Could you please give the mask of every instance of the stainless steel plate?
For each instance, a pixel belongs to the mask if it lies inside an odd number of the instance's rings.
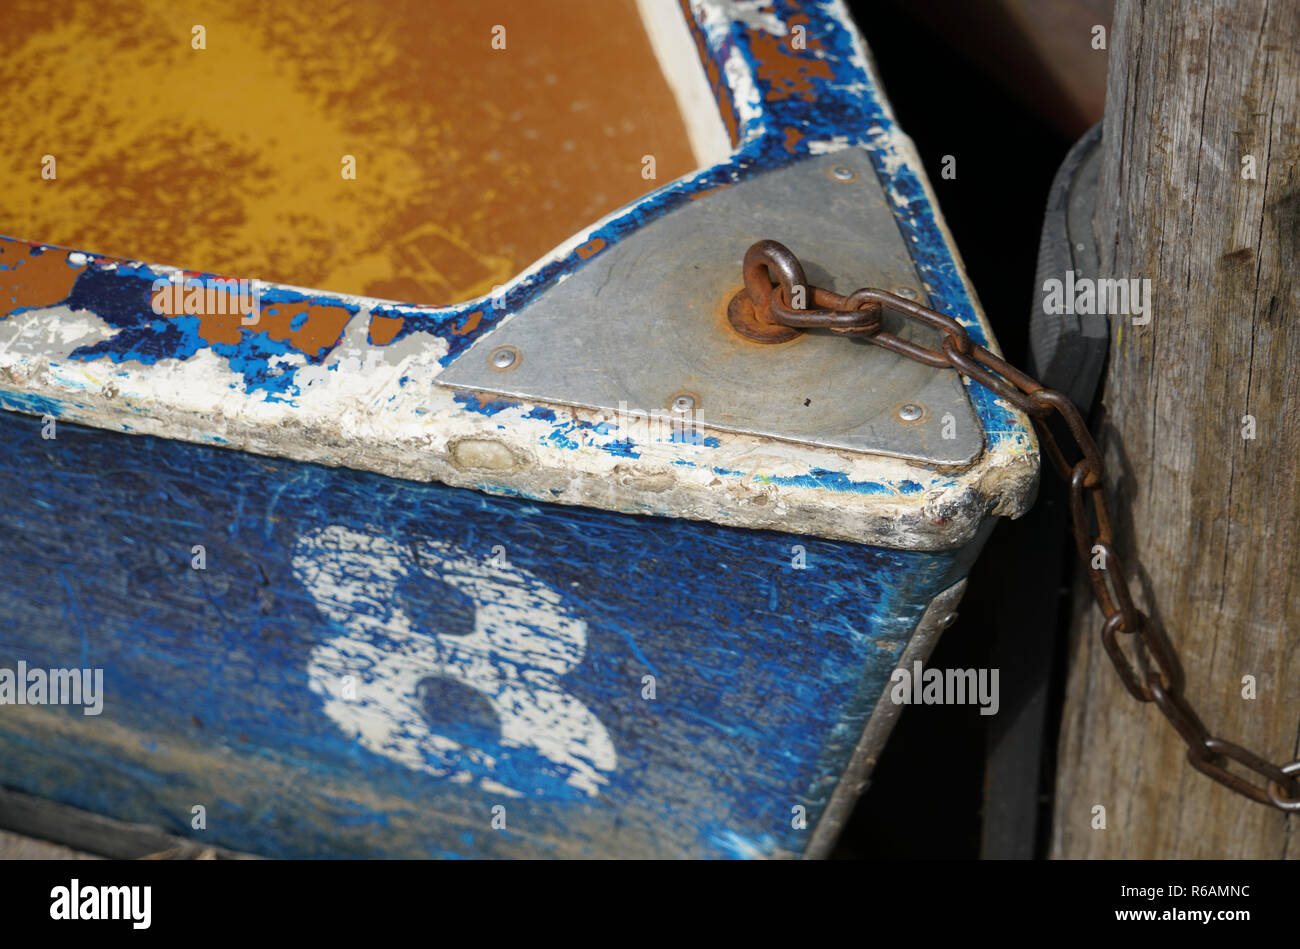
[[[890,455],[938,465],[965,465],[983,451],[983,432],[958,373],[925,366],[863,342],[814,331],[782,344],[758,344],[738,336],[725,320],[726,303],[741,285],[741,261],[750,243],[765,237],[783,242],[802,260],[810,282],[845,294],[864,285],[926,297],[881,185],[865,153],[847,149],[764,174],[687,203],[612,246],[474,344],[438,377],[447,386],[537,401],[618,411],[668,413],[674,399],[686,393],[694,401],[694,420],[708,427],[839,449]],[[886,327],[902,335],[937,348],[939,333],[887,312]]]

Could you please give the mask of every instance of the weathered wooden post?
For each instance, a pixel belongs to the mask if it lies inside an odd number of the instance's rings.
[[[1129,581],[1140,606],[1167,634],[1181,657],[1186,695],[1210,731],[1281,763],[1295,757],[1300,699],[1300,421],[1300,336],[1295,332],[1300,304],[1300,6],[1281,0],[1165,4],[1118,0],[1111,41],[1102,174],[1096,224],[1104,276],[1152,281],[1151,319],[1112,314],[1111,351],[1099,423],[1117,500],[1118,544],[1130,559]],[[1188,765],[1184,742],[1154,706],[1135,703],[1121,684],[1097,637],[1099,612],[1081,595],[1072,634],[1071,669],[1061,740],[1052,854],[1063,857],[1282,857],[1287,853],[1286,814],[1231,793]],[[1262,784],[1238,764],[1233,771]]]

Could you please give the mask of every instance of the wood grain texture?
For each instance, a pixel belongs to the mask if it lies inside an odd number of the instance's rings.
[[[0,829],[0,845],[0,859],[249,859],[248,855],[222,850],[166,833],[156,827],[127,823],[49,801],[0,788]]]
[[[0,860],[92,860],[97,859],[94,855],[78,852],[66,847],[33,838],[26,837],[0,830]]]
[[[1166,631],[1182,657],[1187,694],[1211,732],[1283,763],[1296,757],[1300,667],[1300,481],[1296,480],[1300,443],[1300,338],[1295,335],[1300,294],[1296,265],[1300,220],[1300,6],[1268,0],[1170,5],[1119,0],[1111,42],[1104,162],[1097,225],[1104,274],[1152,280],[1152,319],[1145,327],[1114,316],[1102,427],[1112,486],[1118,491],[1119,549],[1134,555],[1128,578],[1141,607]],[[1182,742],[1153,706],[1140,706],[1125,693],[1098,640],[1099,613],[1090,603],[1075,616],[1070,679],[1062,735],[1053,853],[1062,857],[1293,857],[1293,820],[1229,792],[1187,765]],[[1091,807],[1106,806],[1107,829],[1091,829]],[[1243,699],[1243,675],[1257,678],[1258,698]],[[1256,419],[1255,440],[1243,439],[1243,415]],[[1243,178],[1243,157],[1254,156],[1258,178]]]

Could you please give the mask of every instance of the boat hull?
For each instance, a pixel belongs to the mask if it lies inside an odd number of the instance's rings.
[[[6,786],[28,794],[235,850],[279,857],[643,856],[712,858],[806,853],[864,730],[930,601],[961,579],[975,550],[901,551],[695,522],[564,507],[165,440],[56,425],[8,413],[0,420],[1,574],[10,580],[0,601],[0,668],[102,670],[102,707],[12,704],[0,707],[0,751]]]

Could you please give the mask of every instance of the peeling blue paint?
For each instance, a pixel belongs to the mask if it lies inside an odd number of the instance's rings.
[[[568,437],[564,430],[553,429],[546,438],[547,442],[556,447],[571,449],[576,449],[581,446],[579,442]]]
[[[40,419],[4,413],[0,417],[0,573],[11,579],[0,597],[0,666],[103,668],[105,715],[93,721],[66,707],[43,712],[58,745],[0,709],[0,751],[7,786],[44,798],[188,836],[191,804],[209,803],[207,842],[281,857],[352,856],[561,855],[580,847],[627,856],[757,856],[805,848],[809,832],[791,827],[791,805],[804,805],[813,828],[927,600],[965,573],[972,552],[895,551],[769,532],[534,503],[143,436],[125,436],[61,424],[57,441],[42,440]],[[587,628],[585,653],[564,686],[600,719],[618,755],[599,796],[576,793],[554,764],[500,738],[467,704],[434,712],[459,728],[467,770],[484,754],[497,762],[488,771],[523,798],[436,778],[364,749],[326,716],[305,672],[311,651],[341,632],[293,572],[293,556],[303,532],[327,525],[390,541],[402,550],[439,543],[491,557],[494,544],[547,586]],[[348,609],[381,618],[398,605],[420,626],[454,631],[474,622],[463,599],[434,573],[424,573],[393,601],[351,601]],[[369,634],[386,655],[404,648],[402,628],[376,624]],[[500,802],[508,807],[510,836],[492,830],[490,808]],[[194,544],[206,546],[206,571],[190,569]],[[805,547],[807,569],[791,570],[792,544]],[[656,699],[641,698],[644,675],[656,676]],[[111,733],[137,736],[126,746]]]
[[[727,162],[661,188],[630,205],[588,235],[608,247],[698,195],[807,157],[815,143],[838,141],[866,150],[893,204],[899,228],[936,308],[964,322],[976,342],[988,343],[916,170],[888,157],[897,129],[872,78],[856,60],[853,35],[837,17],[838,7],[813,0],[773,0],[770,13],[783,22],[803,24],[810,43],[798,51],[737,19],[724,30],[705,31],[697,24],[709,57],[723,76],[729,58],[739,54],[757,80],[761,109],[740,124],[740,147]],[[187,359],[209,347],[241,375],[251,394],[292,404],[299,393],[294,381],[296,367],[281,358],[294,351],[288,341],[273,341],[263,333],[243,332],[237,344],[209,344],[198,335],[196,320],[159,318],[149,308],[149,287],[160,274],[152,267],[120,263],[110,270],[94,259],[78,278],[66,305],[95,312],[118,331],[111,339],[77,350],[74,359],[152,364],[164,359]],[[421,335],[442,340],[448,349],[440,361],[448,365],[510,312],[515,312],[586,262],[579,253],[572,253],[547,263],[500,295],[444,308],[381,302],[372,315],[400,318],[403,324],[392,342]],[[1012,411],[996,404],[995,396],[982,386],[970,386],[969,394],[993,450],[1027,435]],[[332,293],[307,294],[273,286],[265,291],[262,304],[342,306],[355,316],[360,307]],[[812,472],[791,484],[808,484],[834,491],[915,493],[912,483],[876,486]],[[457,398],[464,410],[491,416],[512,403],[503,401],[484,404]],[[575,450],[583,444],[558,424],[551,442]],[[319,365],[334,348],[329,345],[306,360]],[[533,409],[525,417],[559,422]],[[707,437],[697,444],[718,448],[718,438]]]
[[[804,849],[809,833],[791,827],[791,806],[804,805],[813,828],[927,600],[965,573],[975,549],[932,552],[886,550],[782,534],[544,504],[490,481],[472,492],[138,436],[125,437],[60,425],[58,441],[41,440],[38,419],[0,416],[1,572],[13,581],[0,596],[0,663],[104,667],[108,722],[139,740],[120,745],[63,710],[50,710],[54,744],[0,714],[0,754],[9,787],[188,836],[191,803],[210,799],[223,817],[203,839],[275,856],[623,855],[751,857]],[[292,571],[293,550],[303,530],[332,524],[410,547],[444,543],[485,554],[498,542],[587,625],[587,653],[565,684],[609,731],[619,762],[597,798],[575,792],[560,767],[499,737],[494,720],[468,702],[449,702],[447,727],[465,750],[464,772],[515,789],[508,831],[491,830],[489,808],[502,798],[482,784],[452,785],[377,754],[329,720],[307,681],[306,656],[341,629]],[[935,307],[969,324],[973,340],[987,342],[916,171],[889,158],[895,128],[834,7],[814,0],[773,0],[771,13],[807,27],[809,50],[775,49],[785,66],[808,66],[796,83],[764,70],[761,36],[739,21],[705,43],[719,70],[735,54],[759,76],[761,114],[742,123],[738,152],[724,164],[665,186],[623,210],[588,235],[608,247],[706,192],[806,158],[814,144],[837,140],[869,152]],[[73,359],[120,365],[190,359],[206,348],[225,361],[254,397],[296,403],[296,362],[323,364],[337,343],[308,354],[257,331],[224,345],[203,340],[197,317],[160,318],[149,305],[157,268],[91,258],[62,304],[99,315],[115,332],[110,339],[76,350]],[[445,343],[444,365],[586,261],[576,252],[543,265],[500,296],[444,308],[381,302],[370,313],[403,320],[395,339]],[[491,418],[510,408],[539,423],[538,443],[637,459],[635,442],[593,443],[617,430],[546,407],[457,393],[459,410]],[[461,629],[474,620],[449,584],[424,575],[400,588],[404,607],[420,626]],[[855,481],[843,473],[816,467],[799,476],[755,476],[757,482],[844,493],[914,495],[927,489],[919,480]],[[355,320],[362,308],[340,296],[269,287],[261,299],[267,313],[293,312],[297,330],[307,306],[341,307]],[[992,449],[1025,434],[1014,416],[977,385],[969,392]],[[62,417],[67,402],[0,391],[2,409]],[[699,452],[670,462],[734,479],[752,478]],[[405,646],[395,629],[377,623],[374,641],[390,655]],[[375,599],[348,608],[375,618],[394,605]],[[194,543],[207,546],[208,570],[188,568]],[[643,675],[656,676],[657,699],[639,696]],[[790,566],[795,544],[805,548],[806,570]],[[930,487],[953,483],[936,473]]]
[[[12,392],[0,390],[0,409],[40,416],[50,416],[57,419],[62,417],[65,411],[64,403],[35,394],[22,392]]]

